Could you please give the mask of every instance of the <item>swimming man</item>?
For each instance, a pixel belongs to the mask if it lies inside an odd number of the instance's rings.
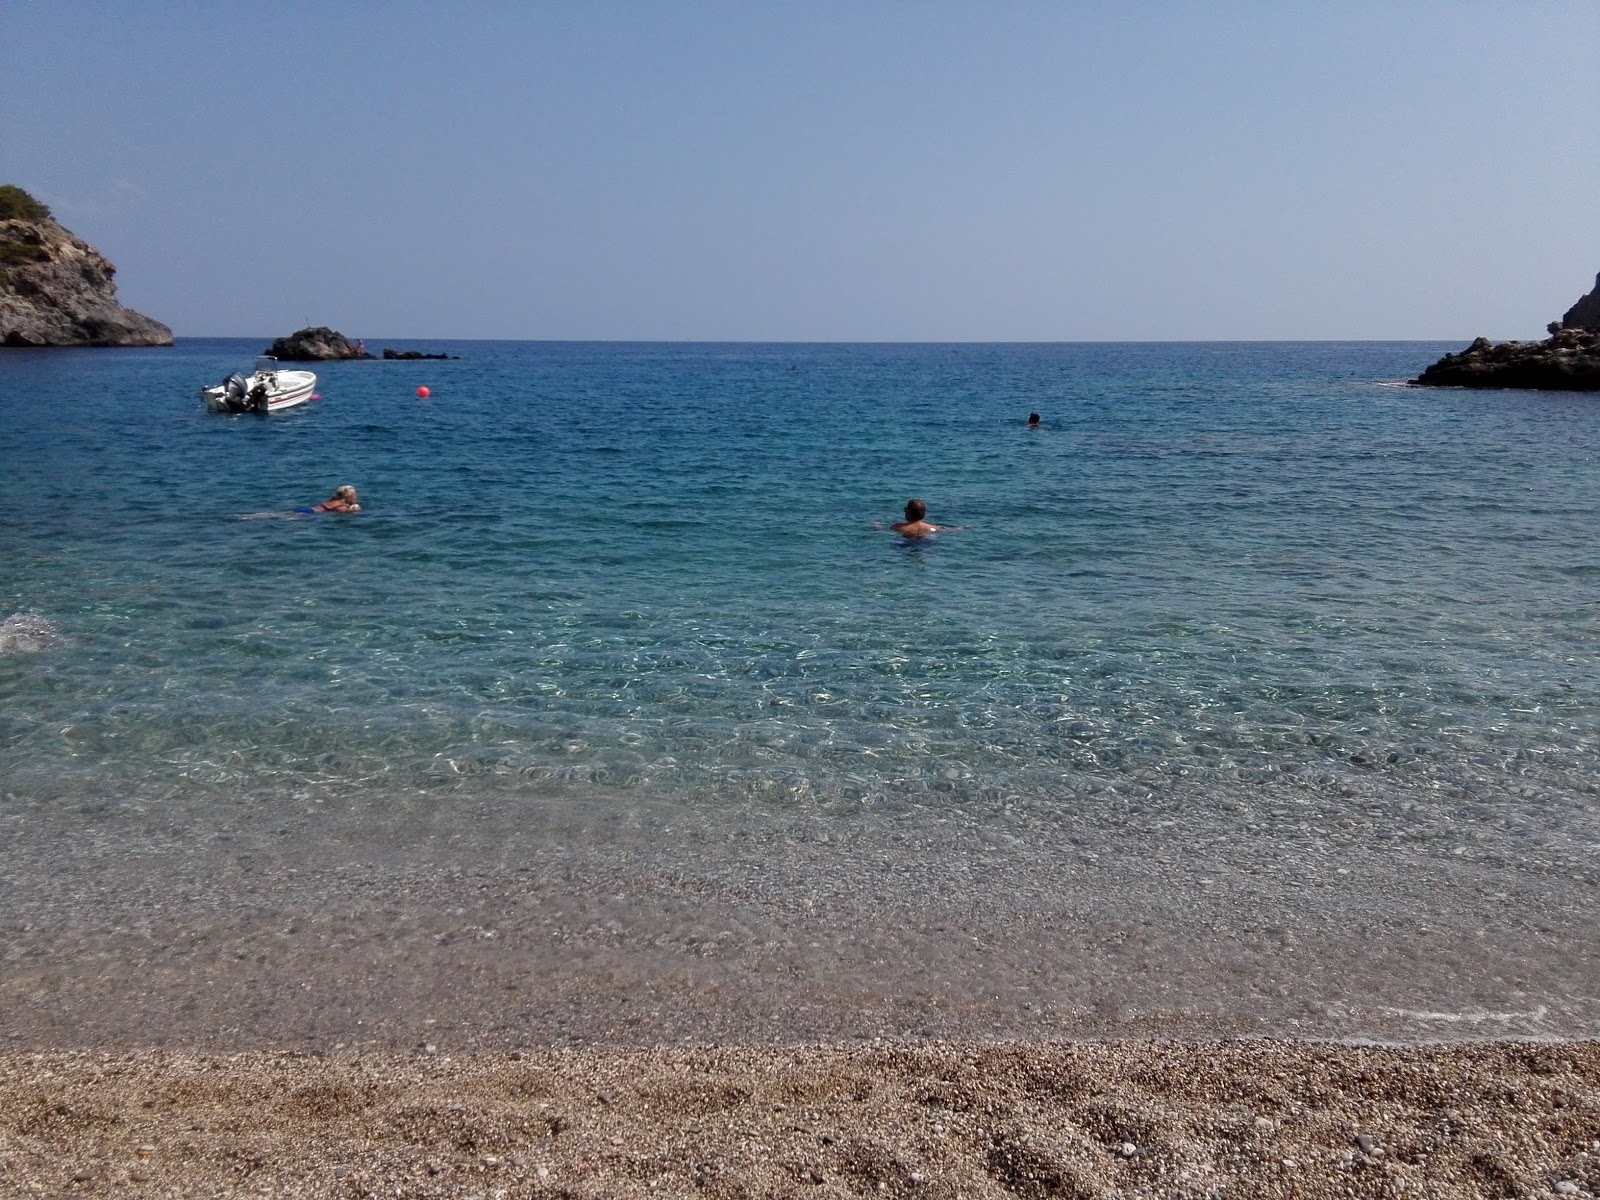
[[[925,519],[926,507],[922,500],[913,498],[905,506],[905,521],[891,525],[889,529],[908,539],[920,539],[936,532],[957,530],[965,527],[941,526],[929,522]]]

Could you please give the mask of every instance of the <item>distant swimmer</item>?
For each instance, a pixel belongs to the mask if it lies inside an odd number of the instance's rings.
[[[337,488],[330,499],[308,509],[295,509],[295,513],[351,513],[360,511],[356,489],[348,484]]]
[[[936,532],[963,530],[965,526],[942,526],[926,521],[926,506],[922,500],[914,498],[908,501],[905,507],[905,521],[889,525],[889,529],[908,539],[920,539]]]
[[[1027,424],[1030,429],[1036,429],[1040,427],[1041,423],[1041,418],[1039,412],[1031,412],[1028,417]]]
[[[328,500],[310,507],[302,507],[284,511],[262,512],[242,515],[238,519],[247,520],[297,516],[327,513],[355,513],[361,511],[356,489],[348,484],[337,488]]]

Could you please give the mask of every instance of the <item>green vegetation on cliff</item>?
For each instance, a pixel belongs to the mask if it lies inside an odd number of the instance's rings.
[[[21,187],[7,184],[0,186],[0,220],[14,220],[38,221],[51,219],[50,209]],[[14,241],[8,238],[0,238],[0,289],[10,289],[11,277],[5,268],[23,263],[47,261],[49,255],[36,243]]]
[[[22,188],[12,184],[0,185],[0,219],[46,220],[51,218],[50,209]]]

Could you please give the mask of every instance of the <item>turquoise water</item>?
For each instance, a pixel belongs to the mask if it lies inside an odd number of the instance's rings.
[[[375,905],[399,869],[451,855],[452,870],[543,862],[544,880],[613,878],[589,900],[651,953],[684,933],[659,895],[616,917],[630,872],[745,908],[748,977],[714,995],[761,995],[773,944],[805,945],[798,914],[834,911],[838,928],[934,939],[839,961],[789,1032],[838,1034],[863,995],[964,994],[989,1023],[1001,974],[1039,1012],[1192,1011],[1361,1036],[1380,1011],[1426,1022],[1519,1020],[1522,1033],[1590,1033],[1600,1026],[1595,940],[1600,902],[1600,403],[1587,396],[1419,390],[1399,385],[1449,347],[1434,344],[762,345],[436,343],[458,361],[321,364],[316,403],[269,417],[207,414],[195,393],[259,353],[263,340],[184,340],[174,350],[9,351],[0,356],[0,600],[0,814],[18,938],[31,929],[115,924],[152,900],[150,872],[185,873],[190,925],[237,918],[239,851],[283,868],[251,909]],[[913,545],[882,529],[914,495],[951,531]],[[347,482],[361,491],[360,515],[238,520],[316,503]],[[967,962],[930,933],[960,925],[991,950]],[[99,964],[105,951],[52,944],[37,953]],[[448,872],[417,891],[454,904]]]
[[[260,350],[254,342],[186,341],[173,351],[12,352],[0,360],[3,531],[0,608],[46,618],[61,636],[50,652],[0,659],[0,737],[12,786],[50,794],[114,785],[125,798],[185,787],[557,787],[820,806],[1007,799],[1052,805],[1181,782],[1234,789],[1528,787],[1588,794],[1600,757],[1596,587],[1600,585],[1600,405],[1582,397],[1420,391],[1393,387],[1439,349],[1415,344],[947,346],[449,344],[460,362],[325,364],[315,403],[264,421],[204,413],[193,392]],[[237,522],[236,514],[313,504],[345,481],[359,486],[366,510],[357,518]],[[914,495],[927,499],[932,520],[969,527],[917,547],[872,529]]]

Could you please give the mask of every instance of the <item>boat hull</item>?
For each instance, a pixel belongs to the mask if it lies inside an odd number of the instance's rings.
[[[263,411],[270,413],[294,407],[311,399],[316,381],[315,373],[306,371],[278,371],[270,373],[256,373],[247,382],[248,391],[253,395],[258,387],[264,388],[265,407],[255,400],[247,407],[241,408],[236,400],[230,397],[226,385],[217,385],[201,389],[201,397],[208,409],[215,412]]]

